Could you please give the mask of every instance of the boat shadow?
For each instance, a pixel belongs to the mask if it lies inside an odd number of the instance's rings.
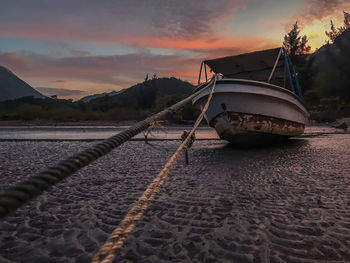
[[[256,150],[260,149],[267,150],[267,149],[272,150],[289,149],[293,149],[302,147],[306,146],[308,143],[307,139],[301,138],[290,138],[288,139],[280,140],[265,142],[258,144],[247,144],[246,142],[241,144],[236,142],[231,142],[224,145],[223,150]]]

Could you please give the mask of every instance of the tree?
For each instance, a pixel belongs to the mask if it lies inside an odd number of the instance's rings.
[[[350,13],[343,11],[344,17],[344,24],[336,29],[332,20],[330,20],[331,28],[330,27],[330,32],[326,31],[325,32],[329,39],[330,40],[326,41],[329,45],[330,41],[332,43],[334,43],[335,39],[340,35],[346,30],[350,28]]]
[[[325,34],[329,37],[329,40],[327,41],[328,45],[330,41],[333,43],[335,39],[339,36],[339,33],[337,29],[336,29],[332,20],[330,20],[331,27],[330,30],[331,30],[330,32],[326,31],[325,30]]]
[[[308,43],[308,39],[306,35],[302,36],[299,35],[301,30],[300,29],[297,20],[296,22],[293,26],[292,30],[286,35],[285,34],[284,39],[283,46],[291,56],[299,55],[308,53],[311,49],[311,47],[306,43]]]
[[[344,11],[343,12],[344,18],[344,22],[343,26],[342,26],[337,30],[341,31],[342,34],[345,30],[346,30],[350,28],[350,13],[348,13]]]

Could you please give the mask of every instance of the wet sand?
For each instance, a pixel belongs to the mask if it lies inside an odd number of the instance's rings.
[[[122,248],[115,262],[350,262],[350,134],[316,134],[299,139],[293,139],[285,144],[267,148],[244,150],[230,148],[226,142],[218,140],[198,140],[190,150],[190,165],[186,166],[183,159],[175,169],[156,198]],[[153,141],[155,148],[138,141],[131,141],[65,180],[0,222],[0,262],[88,262],[128,211],[179,145],[179,141]],[[64,158],[95,143],[89,142],[1,141],[0,146],[0,190]]]

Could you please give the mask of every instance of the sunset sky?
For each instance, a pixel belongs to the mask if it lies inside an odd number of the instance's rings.
[[[329,29],[329,20],[333,19],[336,26],[341,26],[344,11],[350,11],[350,0],[186,0],[58,0],[0,0],[0,64],[8,68],[31,85],[47,95],[55,94],[62,98],[78,98],[91,94],[120,90],[142,81],[147,73],[157,73],[158,77],[173,76],[195,83],[201,60],[269,48],[281,46],[284,34],[290,30],[297,19],[302,27],[302,33],[307,35],[313,50],[323,45],[326,39],[324,31]]]

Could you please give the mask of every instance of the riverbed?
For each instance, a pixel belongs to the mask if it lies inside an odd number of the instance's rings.
[[[116,262],[327,262],[331,261],[350,262],[350,136],[349,132],[326,127],[308,127],[304,136],[268,148],[246,149],[236,149],[218,138],[210,128],[202,127],[197,134],[201,140],[196,141],[189,151],[189,166],[181,159],[158,195],[128,238],[116,258]],[[190,129],[186,126],[156,131],[150,145],[138,140],[128,142],[50,189],[0,222],[0,262],[89,262],[93,256],[161,169],[181,142],[177,140],[185,128]],[[64,158],[93,145],[100,137],[112,135],[125,127],[110,127],[99,134],[100,127],[62,127],[50,128],[0,127],[0,189],[4,189],[32,175]],[[75,135],[72,129],[78,134],[84,129],[89,136]]]

